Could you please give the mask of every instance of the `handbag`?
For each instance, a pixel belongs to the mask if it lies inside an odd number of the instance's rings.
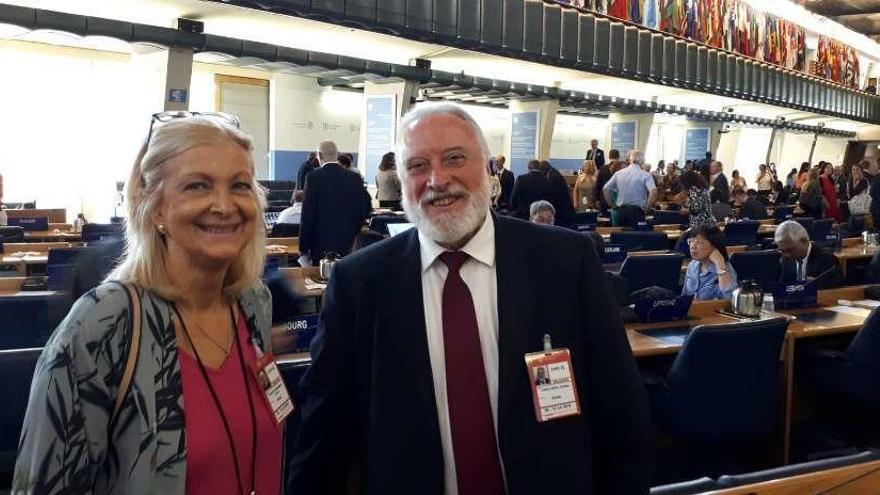
[[[866,189],[848,201],[849,210],[852,215],[865,215],[869,213],[871,204],[871,198],[869,192],[866,187]]]
[[[112,424],[117,416],[122,406],[124,399],[130,388],[137,362],[139,351],[141,336],[141,303],[139,295],[132,285],[119,283],[126,289],[129,298],[131,319],[132,323],[131,341],[129,346],[125,368],[118,387],[111,416],[108,424]]]

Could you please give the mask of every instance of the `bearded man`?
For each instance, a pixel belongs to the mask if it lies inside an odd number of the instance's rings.
[[[350,255],[337,264],[325,296],[319,331],[311,347],[312,364],[301,384],[302,423],[290,461],[287,492],[297,494],[356,493],[385,494],[483,495],[554,493],[605,494],[648,494],[650,479],[650,440],[646,397],[617,310],[590,239],[575,232],[494,215],[490,209],[487,167],[490,157],[484,136],[472,117],[458,105],[421,105],[402,119],[398,155],[404,210],[415,228]],[[548,375],[540,384],[534,378],[543,367]]]

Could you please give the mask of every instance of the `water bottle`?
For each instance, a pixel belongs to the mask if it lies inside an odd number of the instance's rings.
[[[764,312],[773,313],[775,312],[775,306],[774,299],[772,294],[765,294],[763,298],[762,309]]]

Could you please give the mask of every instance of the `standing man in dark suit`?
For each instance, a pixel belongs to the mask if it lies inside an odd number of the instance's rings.
[[[575,211],[571,191],[565,179],[558,170],[554,168],[550,162],[545,160],[541,162],[541,167],[544,172],[549,183],[549,191],[550,197],[546,199],[553,205],[556,211],[555,220],[555,225],[566,227],[570,227]]]
[[[723,172],[723,165],[720,161],[712,161],[709,169],[710,173],[709,179],[710,191],[717,188],[722,196],[722,201],[728,202],[730,198],[730,192],[728,179]]]
[[[302,254],[308,258],[302,261],[315,263],[330,252],[343,256],[349,253],[355,237],[364,225],[364,221],[371,210],[371,200],[359,175],[343,168],[338,162],[338,151],[334,141],[322,141],[316,156],[322,166],[309,174],[302,208],[299,247]]]
[[[587,151],[585,158],[587,160],[593,160],[597,168],[600,169],[604,166],[605,162],[605,158],[603,150],[598,148],[598,141],[595,139],[591,139],[590,147]]]
[[[707,151],[704,159],[698,161],[695,166],[697,171],[702,174],[707,181],[711,184],[710,179],[710,168],[713,161],[713,155],[711,151]]]
[[[516,178],[515,184],[511,196],[510,207],[515,213],[515,217],[525,220],[529,220],[529,210],[532,203],[539,200],[550,201],[552,194],[550,188],[550,183],[542,169],[540,161],[536,160],[530,160],[527,166],[528,172]]]
[[[793,220],[788,220],[780,224],[777,228],[774,235],[778,248],[782,256],[780,260],[782,267],[780,282],[804,282],[810,280],[815,280],[816,287],[821,290],[839,287],[842,283],[843,277],[836,258],[832,253],[827,251],[811,242],[805,228],[799,223]]]
[[[506,163],[506,157],[503,155],[498,155],[495,160],[501,188],[501,193],[498,200],[498,210],[508,210],[510,207],[510,203],[515,181],[515,177],[513,173],[505,167]]]
[[[320,167],[317,157],[317,153],[311,151],[306,160],[301,165],[297,177],[296,190],[304,190],[307,178],[310,173]]]
[[[585,495],[648,494],[650,482],[650,436],[645,393],[618,314],[595,251],[587,237],[571,231],[534,225],[490,213],[487,180],[488,147],[478,126],[465,111],[451,103],[419,107],[402,119],[398,154],[405,212],[416,227],[358,252],[336,264],[325,296],[320,327],[311,348],[312,365],[302,382],[302,426],[290,459],[288,491],[299,495],[342,493],[345,485],[361,494],[480,495],[574,493]],[[565,406],[572,416],[548,420],[544,406],[553,394],[537,395],[533,371],[544,362],[527,361],[544,355],[545,344],[556,357],[569,351],[569,368],[549,367],[550,381],[572,399]]]
[[[612,205],[607,202],[602,191],[606,183],[611,180],[613,173],[611,169],[614,164],[620,160],[620,155],[618,149],[611,149],[609,152],[609,156],[610,162],[599,168],[597,175],[596,188],[597,193],[596,194],[601,207],[600,209],[604,211],[609,209]]]

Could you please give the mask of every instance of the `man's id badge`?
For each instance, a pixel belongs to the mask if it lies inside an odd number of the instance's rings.
[[[276,422],[279,426],[294,409],[293,404],[273,356],[270,352],[257,359],[253,366],[253,370],[256,380],[259,385],[264,399],[269,408],[272,412]]]
[[[526,354],[525,359],[532,390],[536,416],[538,422],[544,422],[555,419],[580,414],[580,407],[573,372],[569,349],[551,349],[549,345],[549,337],[545,336],[545,351]]]

